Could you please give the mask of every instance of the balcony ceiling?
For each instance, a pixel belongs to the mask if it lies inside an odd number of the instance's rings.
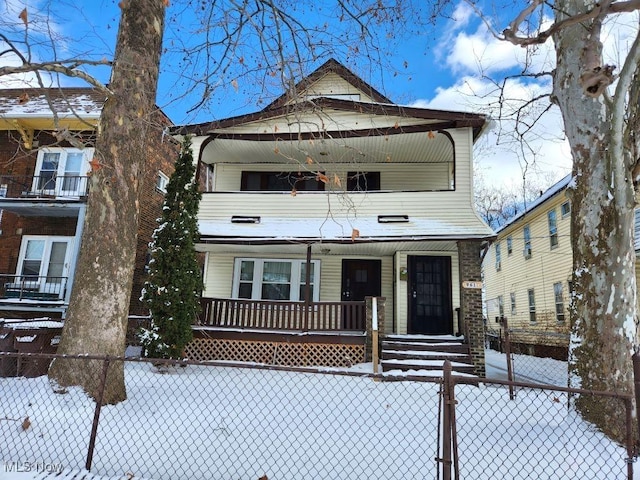
[[[78,217],[80,210],[84,204],[79,203],[79,200],[71,201],[67,200],[61,201],[53,200],[49,201],[35,200],[21,200],[7,199],[0,202],[0,210],[26,217],[54,217],[58,218],[73,217]]]
[[[442,163],[453,162],[454,150],[450,138],[442,133],[415,132],[406,134],[333,137],[286,140],[273,135],[257,140],[252,140],[241,138],[215,138],[205,146],[201,159],[205,163],[283,163],[295,161],[305,164],[312,162],[320,165],[330,163]]]

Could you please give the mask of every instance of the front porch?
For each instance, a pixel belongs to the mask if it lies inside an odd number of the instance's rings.
[[[201,298],[202,310],[197,324],[193,326],[194,339],[187,347],[186,355],[193,360],[224,360],[242,362],[251,362],[287,366],[313,366],[346,367],[371,360],[371,329],[372,315],[376,309],[380,327],[383,331],[385,313],[384,298],[376,298],[376,306],[374,310],[372,297],[368,297],[363,301],[325,302],[304,302],[211,298]]]

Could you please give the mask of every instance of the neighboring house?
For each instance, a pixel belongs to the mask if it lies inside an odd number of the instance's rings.
[[[90,166],[98,121],[105,97],[95,90],[86,88],[63,88],[59,89],[14,89],[0,90],[0,238],[0,318],[64,317],[68,305],[84,222]],[[147,165],[142,181],[137,253],[130,311],[134,316],[147,314],[139,300],[145,272],[148,244],[160,213],[163,200],[162,188],[172,171],[178,150],[173,140],[161,133],[171,123],[159,110],[153,120],[159,128],[150,128],[150,146],[146,153]],[[77,147],[57,138],[55,132],[67,129],[82,142]]]
[[[472,343],[477,371],[484,372],[480,279],[480,247],[495,234],[479,217],[473,207],[472,146],[486,124],[484,115],[398,106],[332,59],[261,111],[218,121],[174,128],[175,135],[192,135],[201,180],[207,185],[199,212],[200,239],[198,250],[206,253],[201,336],[208,337],[192,344],[191,355],[273,362],[276,356],[312,356],[311,349],[338,360],[363,361],[363,332],[371,333],[372,297],[377,297],[381,334],[467,334]],[[322,361],[309,359],[306,364]]]
[[[485,289],[488,333],[496,338],[500,335],[501,327],[497,321],[498,317],[506,317],[512,334],[511,340],[517,350],[536,355],[566,359],[569,339],[569,316],[570,282],[572,274],[572,252],[570,234],[571,204],[565,193],[571,179],[570,174],[551,187],[533,202],[525,206],[524,211],[511,219],[497,231],[498,236],[488,249],[483,261],[483,277]]]

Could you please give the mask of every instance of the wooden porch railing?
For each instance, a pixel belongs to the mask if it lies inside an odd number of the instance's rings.
[[[364,331],[366,327],[366,306],[364,301],[336,302],[313,302],[307,305],[303,302],[295,302],[235,299],[201,298],[202,311],[200,315],[200,323],[203,325],[232,328],[245,328],[279,330],[318,331]]]

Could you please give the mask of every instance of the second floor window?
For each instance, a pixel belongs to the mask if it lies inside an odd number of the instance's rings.
[[[561,214],[563,218],[569,215],[571,211],[570,204],[569,200],[568,202],[564,202],[561,206]]]
[[[528,259],[529,258],[530,258],[532,253],[531,242],[531,237],[529,224],[523,227],[524,249],[524,257]]]
[[[507,246],[507,253],[509,257],[512,254],[513,250],[513,241],[511,236],[510,236],[506,238]]]
[[[498,297],[498,309],[500,318],[503,318],[504,316],[504,307],[503,296],[501,295],[499,296]]]
[[[529,314],[529,319],[531,323],[535,323],[536,321],[536,317],[535,296],[533,288],[528,290]]]
[[[58,148],[39,150],[32,189],[35,193],[58,196],[76,196],[85,195],[87,186],[86,176],[90,169],[89,161],[94,149]]]
[[[501,270],[501,247],[500,243],[496,243],[495,248],[495,257],[496,262],[495,264],[497,272]]]
[[[555,209],[548,211],[548,225],[549,231],[550,247],[553,248],[558,245],[558,235],[557,224],[556,213]]]
[[[323,191],[325,183],[318,180],[317,174],[313,172],[267,172],[243,171],[241,177],[241,191]]]
[[[348,172],[347,179],[347,191],[369,191],[380,190],[380,172]]]
[[[158,170],[158,175],[156,179],[156,189],[161,192],[161,193],[166,194],[166,188],[169,182],[169,177],[162,172]]]

